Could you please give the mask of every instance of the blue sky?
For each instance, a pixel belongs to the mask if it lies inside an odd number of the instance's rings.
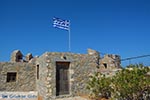
[[[0,61],[9,61],[11,52],[16,49],[20,49],[24,55],[30,52],[34,55],[40,55],[47,51],[52,52],[68,52],[68,32],[64,30],[58,29],[52,27],[52,18],[55,16],[63,19],[67,19],[71,21],[71,52],[76,53],[86,53],[87,48],[91,48],[103,53],[115,54],[119,54],[123,58],[141,55],[150,54],[150,45],[149,47],[150,39],[150,0],[0,0],[0,54]],[[148,58],[143,62],[150,65],[149,58]],[[135,62],[141,62],[143,61],[137,60]]]

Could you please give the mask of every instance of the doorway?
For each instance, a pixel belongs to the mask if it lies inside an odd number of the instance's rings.
[[[69,67],[70,63],[68,62],[56,62],[56,96],[69,94]]]

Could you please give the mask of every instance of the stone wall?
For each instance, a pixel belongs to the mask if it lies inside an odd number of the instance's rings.
[[[93,74],[98,71],[108,70],[112,70],[118,68],[120,68],[120,56],[114,55],[105,55],[104,58],[100,58],[100,53],[94,50],[90,49],[88,49],[88,53],[86,54],[63,53],[57,52],[47,52],[42,55],[39,57],[33,57],[31,53],[27,54],[26,59],[23,59],[23,54],[18,50],[16,50],[12,53],[11,58],[11,62],[0,63],[0,91],[5,92],[5,91],[14,92],[14,91],[21,92],[37,91],[38,93],[38,98],[40,98],[40,100],[55,100],[56,98],[71,97],[79,95],[84,95],[89,94],[89,92],[86,88],[87,83],[89,79],[89,76]],[[69,83],[69,94],[56,96],[56,63],[58,62],[65,62],[69,63],[68,75]],[[8,76],[11,72],[11,75],[13,71],[14,74],[14,72],[16,73],[16,77],[15,81],[8,81],[8,79],[14,79],[12,77],[8,78]],[[107,71],[107,73],[112,73],[109,71]]]
[[[86,84],[89,78],[89,74],[90,75],[94,73],[99,69],[97,69],[98,63],[97,65],[98,58],[96,57],[98,57],[97,53],[92,54],[90,53],[86,54],[82,54],[64,53],[59,53],[55,52],[49,53],[51,52],[47,52],[38,58],[37,64],[39,64],[40,70],[39,75],[40,77],[38,81],[37,79],[37,85],[40,97],[42,95],[44,100],[49,99],[53,99],[57,98],[56,93],[56,62],[70,62],[69,71],[69,83],[70,89],[69,87],[70,93],[66,96],[75,96],[83,94],[88,94],[89,92],[86,88]],[[65,97],[63,96],[65,95],[61,96],[61,95],[57,97]]]
[[[11,57],[11,62],[22,62],[23,60],[23,55],[20,50],[16,50],[12,52]]]
[[[37,74],[39,74],[39,79],[37,79],[36,84],[37,84],[37,88],[39,96],[41,99],[42,100],[46,100],[46,95],[48,94],[46,94],[48,90],[48,88],[50,88],[52,87],[48,86],[48,80],[47,82],[48,78],[47,79],[49,69],[47,68],[48,64],[46,60],[46,56],[45,55],[41,55],[43,56],[40,56],[36,62],[36,71],[38,71],[37,69],[39,65],[39,71]]]
[[[100,59],[99,63],[100,62],[99,68],[100,66],[100,70],[111,70],[119,68],[121,68],[121,60],[119,55],[118,55],[106,54],[108,55],[104,55],[104,57]]]
[[[36,78],[35,76],[36,72],[35,68],[33,64],[24,63],[20,62],[16,63],[7,62],[5,63],[0,63],[0,91],[25,91],[23,92],[28,91],[35,91],[36,89]],[[15,73],[14,72],[16,73],[16,77],[15,81],[11,82],[12,81],[8,82],[7,83],[8,79],[7,81],[8,77],[8,73],[13,73],[11,72]]]

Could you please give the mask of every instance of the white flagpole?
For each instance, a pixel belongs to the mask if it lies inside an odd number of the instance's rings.
[[[70,19],[69,21],[69,31],[68,29],[69,33],[69,48],[68,46],[69,52],[71,52],[71,39],[70,28],[71,30],[70,25]]]
[[[62,19],[57,18],[53,18],[53,27],[58,27],[56,28],[64,29],[68,31],[69,35],[68,38],[69,36],[68,43],[69,41],[68,45],[68,49],[70,53],[71,51],[71,31],[70,33],[71,29],[70,26],[70,20],[62,20]],[[69,24],[68,22],[68,21],[69,21]],[[64,26],[64,24],[65,24],[65,25]],[[67,22],[66,22],[66,21],[67,21]]]

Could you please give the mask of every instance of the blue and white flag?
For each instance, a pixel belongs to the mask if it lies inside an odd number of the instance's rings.
[[[53,18],[53,27],[60,28],[60,29],[69,30],[70,28],[70,21],[69,20],[65,20],[58,18]]]

